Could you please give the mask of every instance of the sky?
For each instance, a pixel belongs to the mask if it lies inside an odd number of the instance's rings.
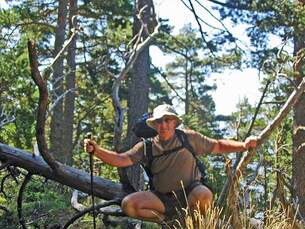
[[[234,111],[236,111],[236,104],[245,97],[247,97],[252,105],[257,103],[260,96],[259,87],[260,87],[260,83],[257,70],[253,69],[245,69],[242,71],[226,71],[220,74],[213,74],[209,81],[217,83],[217,90],[212,95],[216,105],[216,114],[229,115]],[[184,6],[180,0],[154,0],[155,8],[157,15],[162,18],[167,18],[169,24],[174,26],[174,33],[178,33],[179,30],[184,24],[191,23],[194,28],[199,28],[192,13]],[[154,47],[152,47],[150,51],[153,64],[157,66],[164,67],[165,65],[171,58],[163,55],[161,51]],[[243,32],[243,28],[233,28],[227,25],[231,33],[240,38],[242,37],[246,43],[247,39]],[[199,15],[217,27],[221,27],[220,23],[210,16],[208,12],[204,12],[204,15]],[[208,1],[200,1],[208,7],[209,7]]]

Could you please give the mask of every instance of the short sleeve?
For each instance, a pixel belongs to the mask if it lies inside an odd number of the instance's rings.
[[[144,146],[143,141],[141,141],[139,142],[130,149],[129,150],[125,152],[130,158],[134,164],[135,164],[142,161],[144,157],[144,152],[143,154]]]
[[[193,148],[196,153],[196,154],[201,155],[210,154],[212,151],[214,147],[217,142],[217,140],[205,136],[195,131],[191,130],[184,130],[184,131],[187,135],[189,141]]]

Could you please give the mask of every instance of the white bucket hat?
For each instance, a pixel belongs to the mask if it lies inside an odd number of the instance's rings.
[[[154,108],[152,117],[147,119],[146,121],[147,125],[153,128],[155,128],[155,120],[160,119],[166,116],[174,117],[177,121],[177,126],[179,126],[182,122],[182,120],[171,106],[167,104],[162,104],[164,105],[160,105],[155,108]]]

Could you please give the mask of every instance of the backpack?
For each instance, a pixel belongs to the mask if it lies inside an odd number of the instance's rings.
[[[156,130],[150,127],[146,124],[146,120],[152,116],[152,113],[145,113],[138,119],[137,119],[135,124],[132,129],[132,130],[137,137],[142,138],[146,138],[144,139],[151,138],[157,135],[157,134]]]
[[[186,148],[193,156],[196,162],[196,164],[201,174],[201,182],[205,184],[207,179],[206,172],[205,173],[206,167],[202,161],[198,159],[198,158],[193,148],[189,142],[186,133],[179,129],[176,129],[176,134],[178,138],[181,143],[181,146],[179,146],[173,149],[165,151],[162,155],[157,156],[153,156],[152,153],[152,140],[149,138],[143,138],[144,144],[144,156],[146,157],[147,161],[147,162],[143,167],[149,179],[149,183],[148,184],[150,189],[152,190],[154,189],[152,181],[153,175],[151,171],[151,167],[152,163],[155,158],[173,153],[183,148]]]

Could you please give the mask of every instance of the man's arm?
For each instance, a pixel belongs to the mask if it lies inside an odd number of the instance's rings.
[[[97,157],[107,164],[118,167],[125,167],[133,165],[133,163],[128,154],[124,153],[118,153],[114,151],[107,150],[99,146],[94,140],[86,139],[84,141],[84,146],[85,150],[89,153],[93,153],[93,155]]]
[[[225,153],[238,152],[242,152],[250,149],[251,148],[255,148],[257,144],[257,139],[254,137],[249,137],[243,142],[236,141],[232,140],[224,139],[216,140],[216,142],[212,150],[213,153],[218,154]]]

